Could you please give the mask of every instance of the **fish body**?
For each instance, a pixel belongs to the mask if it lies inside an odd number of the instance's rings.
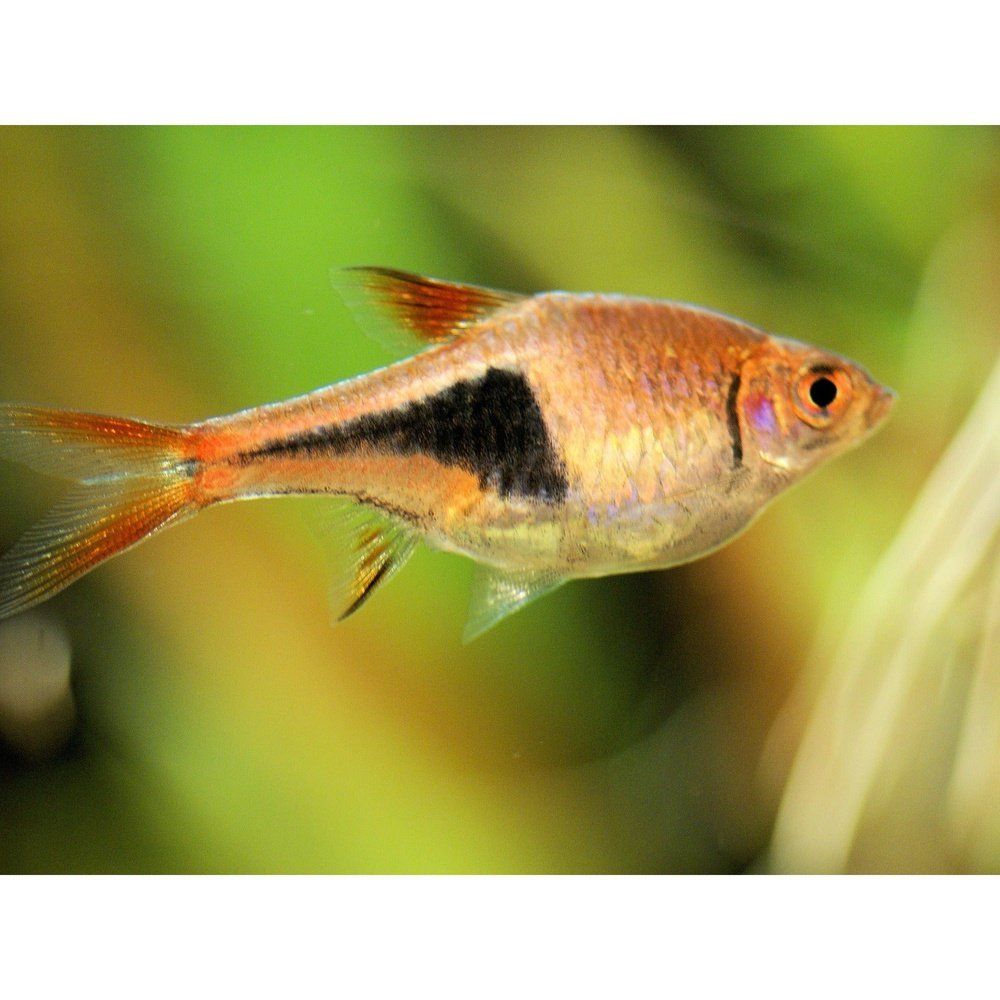
[[[75,549],[78,562],[59,565],[17,547],[0,562],[0,616],[38,602],[107,557],[121,533],[124,549],[159,527],[211,504],[285,494],[330,494],[351,504],[345,517],[353,559],[341,589],[348,614],[405,561],[417,540],[468,556],[485,568],[473,599],[468,637],[567,579],[669,567],[705,555],[736,535],[777,495],[816,465],[863,440],[886,417],[893,395],[850,361],[691,305],[611,295],[548,293],[527,297],[435,281],[384,269],[351,270],[343,287],[431,345],[403,361],[300,397],[179,428],[23,408],[0,408],[0,450],[42,468],[55,449],[96,466],[68,470],[102,496],[103,507],[147,513],[118,528],[98,524],[103,546],[89,552],[85,538],[44,538],[49,550]],[[129,470],[126,454],[143,466]]]

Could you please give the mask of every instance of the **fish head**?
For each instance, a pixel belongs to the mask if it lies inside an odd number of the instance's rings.
[[[744,364],[738,401],[740,422],[746,436],[766,463],[783,473],[796,478],[829,459],[861,443],[883,423],[893,406],[896,394],[873,379],[863,367],[845,358],[789,339],[770,337]]]

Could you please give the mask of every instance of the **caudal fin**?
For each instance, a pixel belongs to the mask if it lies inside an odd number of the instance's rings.
[[[193,439],[189,430],[106,416],[3,404],[0,408],[0,457],[12,459],[44,473],[76,481],[76,485],[0,559],[0,620],[46,600],[107,559],[134,546],[159,529],[184,518],[198,509],[193,496]]]

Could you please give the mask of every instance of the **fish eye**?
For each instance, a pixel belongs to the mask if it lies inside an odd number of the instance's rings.
[[[851,392],[851,383],[847,374],[839,369],[824,365],[811,367],[799,376],[793,400],[796,410],[801,418],[810,425],[819,428],[826,426],[842,413],[848,403]]]
[[[835,382],[826,376],[818,376],[809,386],[809,396],[811,401],[819,408],[826,408],[834,402],[837,396],[838,390]]]

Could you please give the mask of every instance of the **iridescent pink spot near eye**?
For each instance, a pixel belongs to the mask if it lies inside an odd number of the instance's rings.
[[[771,402],[767,396],[755,394],[748,397],[746,405],[747,417],[756,429],[764,433],[772,434],[778,429],[774,410]]]

